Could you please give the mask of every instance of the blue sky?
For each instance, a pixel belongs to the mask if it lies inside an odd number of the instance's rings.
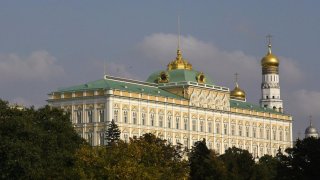
[[[0,5],[0,92],[1,98],[14,102],[39,106],[46,104],[47,94],[57,88],[81,83],[102,78],[105,61],[108,74],[145,80],[152,72],[163,69],[175,56],[177,44],[177,16],[181,16],[181,32],[182,40],[181,44],[184,57],[192,63],[195,69],[206,73],[213,78],[216,84],[233,88],[233,74],[237,71],[240,75],[239,85],[247,92],[248,101],[258,103],[260,96],[261,73],[260,60],[267,52],[265,35],[272,34],[273,51],[280,59],[280,82],[285,111],[294,116],[294,135],[303,134],[305,128],[308,124],[308,116],[312,114],[315,127],[320,127],[320,87],[319,82],[320,22],[319,1],[300,1],[296,0],[268,1],[194,1],[188,0],[146,1],[87,1],[81,0],[59,1],[49,1],[31,0],[27,1],[1,0]]]

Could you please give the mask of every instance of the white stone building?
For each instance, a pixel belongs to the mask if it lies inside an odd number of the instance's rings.
[[[262,60],[263,77],[261,106],[246,102],[246,93],[237,85],[231,92],[229,88],[216,85],[206,74],[192,69],[192,65],[183,58],[179,48],[176,59],[169,63],[166,70],[161,71],[151,74],[146,82],[139,81],[105,75],[102,79],[71,87],[60,89],[49,94],[48,102],[50,106],[61,108],[71,113],[72,122],[77,132],[92,145],[104,145],[104,133],[109,122],[113,119],[119,125],[121,132],[121,138],[126,141],[131,137],[135,136],[139,137],[145,133],[153,133],[159,137],[166,139],[173,144],[180,143],[189,148],[198,140],[206,139],[208,147],[214,149],[219,153],[223,153],[225,149],[233,146],[248,150],[256,157],[266,154],[275,155],[279,148],[284,149],[292,146],[292,117],[284,113],[280,93],[278,69],[279,60],[271,54],[271,46],[269,46],[269,52]]]

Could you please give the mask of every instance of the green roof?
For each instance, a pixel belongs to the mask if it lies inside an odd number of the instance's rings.
[[[201,72],[193,70],[177,69],[173,70],[159,71],[153,73],[148,77],[147,82],[153,83],[157,83],[158,78],[161,72],[165,72],[167,73],[169,77],[169,82],[167,83],[176,82],[187,82],[185,81],[197,82],[197,77]],[[206,81],[206,85],[207,84],[213,85],[214,83],[212,79],[209,76],[205,74]]]
[[[131,92],[147,94],[156,96],[160,96],[173,98],[180,99],[184,99],[183,97],[176,95],[162,89],[158,88],[156,84],[154,84],[142,82],[131,80],[127,80],[119,78],[105,76],[108,78],[94,81],[79,85],[63,88],[59,88],[57,92],[69,92],[84,91],[97,90],[101,89],[108,90],[110,89],[115,90],[119,90]]]
[[[267,112],[275,114],[282,114],[283,116],[283,113],[279,112],[269,108],[265,108],[258,105],[242,101],[232,100],[230,100],[230,107],[233,108],[238,108],[252,110],[260,112]]]

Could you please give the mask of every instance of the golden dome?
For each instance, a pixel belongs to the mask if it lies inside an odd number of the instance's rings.
[[[171,62],[167,65],[169,71],[170,70],[179,69],[183,69],[192,70],[192,66],[187,60],[183,59],[181,50],[179,48],[177,51],[177,55],[176,59]]]
[[[274,55],[272,54],[271,49],[271,44],[269,44],[268,47],[268,53],[263,57],[261,61],[261,65],[264,67],[277,67],[279,66],[279,62],[278,58]]]
[[[239,88],[238,83],[236,83],[236,87],[230,92],[230,95],[231,99],[241,100],[244,101],[246,100],[246,96],[245,92],[241,89]]]

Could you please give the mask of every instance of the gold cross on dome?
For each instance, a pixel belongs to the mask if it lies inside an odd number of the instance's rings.
[[[270,34],[266,36],[268,45],[271,45],[272,34],[271,36]]]

